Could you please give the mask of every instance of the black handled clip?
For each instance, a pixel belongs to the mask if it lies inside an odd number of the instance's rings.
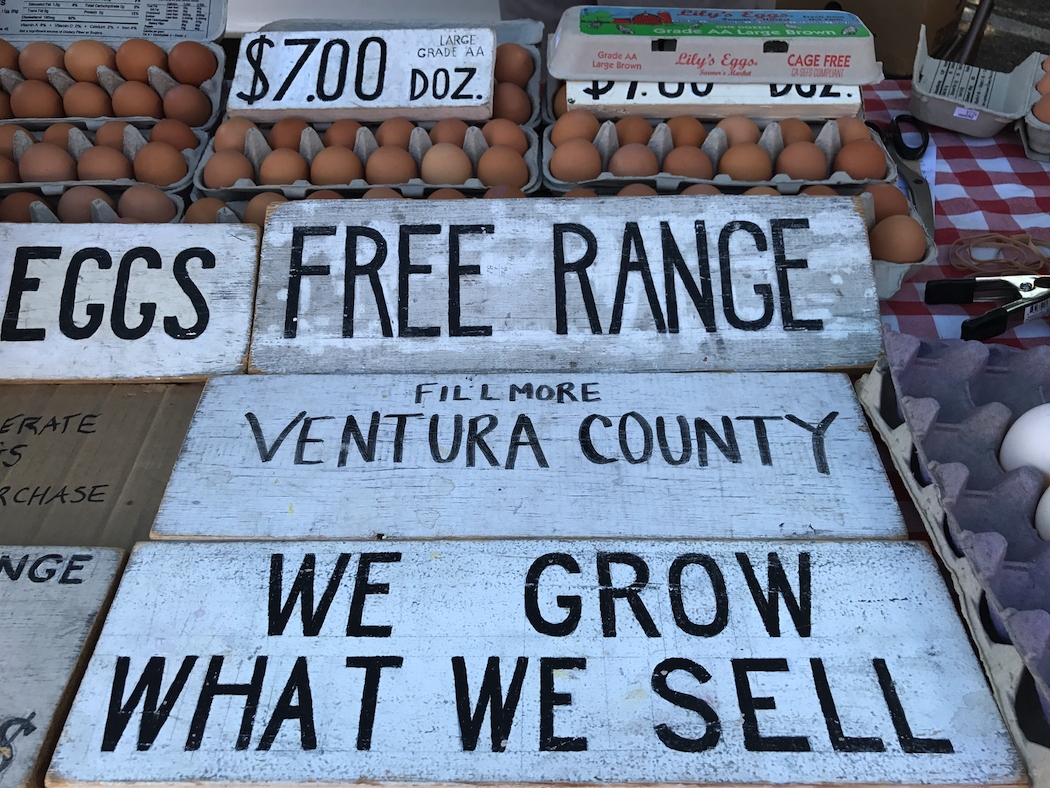
[[[998,335],[1011,328],[1034,319],[1050,316],[1050,276],[1024,275],[1014,275],[933,280],[926,284],[924,300],[928,304],[960,304],[995,301],[1009,301],[984,314],[964,321],[961,327],[961,338],[965,340],[985,340]]]

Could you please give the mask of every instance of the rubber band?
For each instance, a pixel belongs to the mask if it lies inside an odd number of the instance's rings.
[[[1027,234],[1007,235],[1000,233],[986,233],[957,239],[951,246],[949,256],[951,267],[978,275],[991,276],[1022,274],[1036,275],[1050,271],[1050,242]],[[975,256],[974,252],[979,250],[991,250],[995,252],[990,256]]]

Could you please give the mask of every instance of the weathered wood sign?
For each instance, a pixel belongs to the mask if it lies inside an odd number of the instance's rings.
[[[48,786],[107,785],[516,784],[767,784],[1018,785],[1026,780],[935,563],[924,546],[909,543],[565,541],[411,541],[386,545],[295,543],[150,543],[135,549],[48,773]]]
[[[4,379],[120,379],[194,377],[242,372],[246,364],[259,229],[250,225],[152,225],[145,236],[140,226],[107,224],[69,226],[0,224],[0,244],[8,252],[0,258],[0,295],[3,312],[0,327],[0,352],[3,358],[2,375]]]
[[[695,538],[904,537],[902,518],[847,376],[830,374],[634,374],[563,373],[455,376],[243,376],[210,380],[196,413],[153,528],[157,537],[309,538],[574,536]]]
[[[4,609],[2,644],[0,648],[0,763],[0,784],[7,788],[36,788],[40,785],[79,676],[86,664],[81,652],[94,633],[96,618],[112,592],[124,554],[113,549],[56,547],[42,548],[0,546],[0,605]]]
[[[263,372],[443,372],[577,370],[632,371],[817,369],[871,365],[881,346],[878,306],[860,203],[840,198],[666,197],[629,198],[387,202],[379,213],[369,201],[307,201],[279,206],[271,213],[263,244],[252,353],[252,367]]]
[[[266,31],[243,37],[228,103],[229,114],[261,121],[274,121],[289,114],[312,122],[345,117],[349,109],[358,120],[381,120],[399,115],[418,121],[451,116],[470,121],[491,118],[496,41],[493,28],[458,27],[454,28],[321,31]]]

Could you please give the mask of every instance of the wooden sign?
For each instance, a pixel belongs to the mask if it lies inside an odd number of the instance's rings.
[[[901,516],[847,376],[826,374],[743,374],[723,375],[561,373],[452,376],[246,376],[210,380],[195,415],[153,529],[156,537],[314,538],[435,537],[543,537],[900,538],[906,535]]]
[[[0,652],[0,784],[6,788],[34,788],[43,785],[43,776],[78,679],[87,663],[81,652],[97,633],[95,623],[113,589],[124,555],[113,549],[56,547],[40,548],[0,546],[0,605],[3,609],[3,644]]]
[[[924,545],[879,542],[421,541],[384,545],[297,543],[149,543],[136,548],[46,777],[49,786],[96,785],[531,784],[669,784],[1022,785],[1025,776],[934,560]]]
[[[419,121],[453,116],[465,120],[485,120],[492,116],[495,33],[491,27],[421,29],[261,32],[243,37],[228,103],[230,115],[271,122],[290,115],[309,121],[335,120],[350,113],[358,120],[381,120],[397,116]]]
[[[878,305],[860,202],[841,198],[662,197],[388,202],[380,213],[369,201],[308,201],[278,206],[270,215],[262,250],[251,366],[268,373],[541,371],[571,370],[634,371],[823,369],[872,365],[881,347]]]
[[[3,312],[0,337],[4,379],[115,379],[195,377],[242,372],[246,364],[259,230],[252,225],[150,225],[147,233],[138,225],[86,224],[76,226],[0,224],[0,243],[8,252],[0,260],[0,295]]]

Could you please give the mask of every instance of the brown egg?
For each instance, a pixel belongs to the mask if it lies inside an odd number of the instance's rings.
[[[315,156],[309,170],[309,179],[313,184],[322,185],[350,184],[354,180],[364,179],[364,169],[358,157],[349,148],[334,146],[322,150]]]
[[[77,162],[77,173],[80,181],[106,181],[122,179],[132,179],[134,174],[132,165],[122,152],[106,146],[94,146],[84,151]]]
[[[51,143],[68,151],[69,135],[69,131],[75,128],[71,123],[60,122],[50,125],[43,133],[41,137],[41,141]]]
[[[23,182],[49,182],[77,180],[77,166],[71,156],[62,148],[49,143],[39,142],[29,147],[22,155],[18,163],[19,173]]]
[[[506,118],[520,125],[528,122],[533,113],[531,102],[528,95],[522,88],[511,82],[501,82],[496,85],[493,95],[493,118]]]
[[[709,184],[695,184],[688,187],[681,192],[682,195],[720,195],[723,193],[716,187]]]
[[[266,212],[268,207],[273,204],[280,204],[288,202],[287,198],[280,194],[272,192],[265,192],[258,194],[249,201],[244,210],[243,215],[243,222],[256,225],[263,226],[265,223]]]
[[[608,170],[614,175],[620,177],[643,177],[656,175],[659,170],[659,165],[655,153],[642,143],[631,143],[618,149],[610,159]]]
[[[718,164],[718,173],[728,175],[733,181],[765,181],[771,179],[773,172],[772,163],[767,153],[761,147],[754,143],[741,143],[727,149]]]
[[[778,124],[781,130],[782,142],[785,148],[786,147],[797,142],[806,142],[813,143],[815,140],[815,135],[811,127],[802,120],[794,118],[789,118],[778,121]]]
[[[225,202],[216,198],[207,197],[194,201],[187,209],[183,218],[183,223],[216,223],[218,211],[224,208],[230,208]]]
[[[833,188],[825,185],[817,184],[805,188],[800,191],[800,195],[813,196],[840,196]]]
[[[34,138],[24,127],[14,124],[4,124],[0,126],[0,154],[9,159],[14,159],[13,147],[15,132],[21,131],[27,134],[32,142],[36,142]]]
[[[436,190],[427,196],[427,200],[450,200],[467,199],[465,194],[456,189],[447,187]]]
[[[10,119],[15,117],[11,108],[10,97],[7,93],[0,92],[0,119]]]
[[[777,159],[775,173],[786,175],[792,179],[809,181],[824,180],[827,176],[827,161],[823,151],[812,142],[799,141],[786,146],[781,152]]]
[[[713,167],[709,158],[700,148],[689,145],[682,145],[675,148],[666,155],[660,171],[678,176],[701,179],[711,179],[713,175]]]
[[[161,120],[150,130],[149,137],[150,141],[161,141],[169,143],[178,150],[195,149],[200,142],[188,125],[182,121],[170,117]]]
[[[583,109],[575,109],[567,112],[560,117],[551,128],[550,137],[551,144],[557,147],[569,139],[576,138],[583,138],[589,143],[593,142],[600,128],[600,123],[590,111]]]
[[[236,150],[229,149],[215,152],[206,162],[202,173],[202,179],[205,186],[209,188],[230,188],[239,180],[245,179],[253,181],[255,177],[254,169],[248,158],[242,153]]]
[[[867,126],[862,121],[855,117],[842,117],[835,120],[838,126],[841,146],[844,146],[851,141],[862,140],[871,140],[871,133]]]
[[[48,76],[47,71],[53,67],[61,69],[64,65],[64,53],[62,49],[54,44],[46,42],[34,42],[25,46],[19,54],[18,69],[26,79],[33,80],[47,81]]]
[[[907,198],[895,184],[879,183],[867,187],[860,192],[872,194],[874,201],[874,217],[876,224],[889,216],[896,215],[909,215],[909,206]]]
[[[453,118],[448,118],[438,121],[430,130],[429,135],[430,139],[433,144],[444,143],[450,143],[462,148],[463,146],[468,126],[464,121]]]
[[[299,152],[302,132],[309,128],[308,124],[301,119],[292,117],[280,119],[272,128],[267,136],[267,142],[272,149],[284,148]]]
[[[671,133],[673,147],[685,145],[701,147],[706,139],[707,132],[704,126],[697,118],[689,116],[676,116],[665,122]]]
[[[180,41],[168,53],[168,70],[176,80],[184,84],[198,87],[214,75],[218,69],[217,57],[204,45],[195,41]]]
[[[167,71],[167,55],[159,46],[152,42],[137,38],[127,40],[118,47],[115,57],[117,70],[127,80],[132,80],[144,83],[148,81],[148,67],[155,66]]]
[[[111,69],[116,69],[116,63],[115,52],[109,45],[97,40],[83,39],[71,43],[64,52],[64,68],[76,81],[98,84],[97,69],[101,66],[105,66]]]
[[[415,128],[415,124],[403,118],[395,117],[384,121],[376,130],[374,134],[378,146],[396,146],[407,151],[412,132]]]
[[[346,199],[344,196],[330,189],[323,189],[311,193],[304,198],[307,200],[321,200]]]
[[[615,127],[618,143],[620,147],[633,143],[647,144],[652,136],[654,129],[646,120],[637,116],[626,116],[615,122]]]
[[[210,100],[204,92],[192,85],[177,85],[168,90],[162,100],[165,117],[177,119],[192,127],[199,127],[206,124],[212,114],[212,105]]]
[[[1043,96],[1033,105],[1032,112],[1036,119],[1044,123],[1050,123],[1050,96]],[[12,95],[12,106],[14,109],[14,101]],[[16,111],[16,116],[18,116]]]
[[[13,161],[4,157],[0,157],[0,183],[16,183],[21,181],[19,170]]]
[[[497,118],[487,122],[482,128],[482,133],[489,146],[502,145],[512,148],[521,155],[524,156],[528,149],[529,143],[525,133],[521,127],[509,120],[501,118]]]
[[[386,145],[380,147],[370,155],[365,165],[365,180],[370,184],[396,184],[405,183],[419,175],[416,163],[406,149],[393,145]]]
[[[159,141],[150,141],[139,150],[134,158],[133,165],[135,179],[141,182],[163,187],[172,185],[185,177],[188,173],[187,163],[180,151],[168,143]]]
[[[582,187],[578,187],[571,190],[560,196],[568,198],[585,198],[598,197],[599,195],[592,190]]]
[[[652,187],[646,184],[638,183],[633,183],[625,186],[617,192],[617,196],[654,196],[659,193]]]
[[[872,259],[895,263],[913,263],[921,261],[926,255],[926,236],[920,224],[909,216],[897,215],[887,217],[873,227],[869,235]]]
[[[113,107],[109,94],[99,85],[88,82],[77,82],[70,86],[62,97],[63,109],[66,116],[71,117],[88,117],[92,118],[113,116]]]
[[[489,188],[482,196],[483,199],[496,199],[525,198],[529,197],[520,188],[506,184],[498,184]]]
[[[835,159],[833,170],[846,172],[853,180],[877,180],[885,177],[887,169],[885,153],[878,143],[869,138],[847,143],[839,152]]]
[[[516,43],[505,43],[497,46],[495,60],[494,75],[497,83],[510,82],[524,89],[535,70],[535,66],[532,56],[528,50]]]
[[[477,172],[478,179],[486,186],[506,185],[522,189],[529,181],[529,172],[523,157],[510,148],[503,146],[493,146],[484,152],[478,161]]]
[[[462,184],[473,177],[473,166],[469,158],[460,146],[450,142],[439,142],[431,147],[423,157],[420,167],[420,176],[425,183],[434,185],[441,184]]]
[[[159,119],[164,117],[163,102],[158,93],[146,83],[135,81],[127,81],[117,87],[111,96],[114,115],[120,117],[150,117]]]
[[[361,128],[361,124],[356,121],[348,119],[343,119],[335,122],[325,131],[322,141],[325,147],[338,146],[353,149],[356,144],[357,131]]]
[[[1042,61],[1042,67],[1044,72],[1050,72],[1050,57],[1048,57]]]
[[[171,198],[164,192],[156,186],[145,184],[138,184],[127,189],[120,197],[117,204],[117,213],[122,218],[135,219],[148,223],[167,223],[174,219],[177,214],[177,207]]]
[[[567,84],[562,84],[555,94],[552,104],[555,119],[560,119],[560,117],[568,111],[567,102]]]
[[[32,221],[30,210],[30,206],[35,203],[40,203],[53,213],[53,209],[47,201],[39,195],[28,192],[16,192],[4,197],[0,204],[0,222],[7,222],[28,223]]]
[[[721,128],[726,136],[729,147],[742,143],[757,143],[761,136],[761,132],[757,125],[751,119],[741,115],[730,115],[717,123],[716,128]]]
[[[214,148],[217,151],[232,150],[244,154],[245,137],[248,130],[258,127],[251,121],[243,118],[230,118],[222,123],[215,131],[214,140]],[[298,150],[298,143],[294,148]]]
[[[98,188],[93,186],[82,185],[69,188],[60,198],[57,207],[57,215],[62,223],[91,223],[91,203],[95,200],[100,199],[115,210],[116,204],[113,198]]]
[[[0,68],[5,68],[17,71],[19,68],[18,62],[19,54],[18,50],[6,40],[0,39]]]
[[[305,159],[296,151],[286,148],[278,148],[266,156],[261,163],[259,169],[259,185],[291,184],[301,180],[310,181],[310,169]]]
[[[124,130],[129,124],[123,121],[109,121],[101,125],[95,133],[94,142],[95,146],[102,145],[114,148],[118,150],[123,151]]]
[[[1044,74],[1037,83],[1036,86],[1037,91],[1042,95],[1050,93],[1050,74]]]
[[[579,137],[564,140],[554,152],[549,163],[550,172],[553,178],[565,182],[579,182],[591,180],[597,178],[602,170],[600,155],[592,143],[587,139]]]
[[[373,187],[365,192],[360,199],[405,199],[400,193],[395,190],[388,187]]]
[[[759,185],[750,188],[741,193],[744,195],[755,196],[780,196],[780,193],[774,187],[763,185]]]
[[[12,114],[17,118],[53,118],[64,117],[62,99],[58,92],[47,82],[28,78],[13,89],[10,97]]]

